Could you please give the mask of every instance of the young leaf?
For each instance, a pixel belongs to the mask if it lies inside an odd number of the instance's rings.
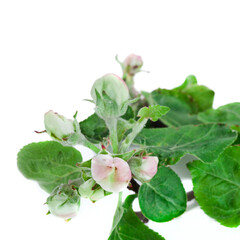
[[[156,121],[164,115],[170,110],[168,107],[157,105],[151,105],[153,106],[145,107],[141,108],[138,113],[138,116],[144,118],[148,118],[155,122]]]
[[[81,173],[78,167],[76,167],[76,164],[82,161],[81,153],[72,147],[63,147],[60,143],[53,141],[45,141],[47,142],[32,143],[25,146],[19,151],[17,161],[18,167],[20,171],[26,178],[31,179],[37,181],[44,190],[49,193],[57,186],[61,184],[67,184],[69,180],[73,180],[81,177]]]
[[[191,173],[193,179],[194,191],[194,195],[199,204],[206,214],[213,218],[219,222],[223,225],[229,227],[236,227],[240,225],[240,156],[240,146],[233,146],[227,148],[219,157],[214,163],[209,164],[205,164],[199,161],[196,161],[188,164],[188,167]]]
[[[141,210],[145,217],[156,222],[164,222],[169,221],[178,216],[182,214],[186,209],[186,205],[187,199],[185,191],[180,179],[174,171],[167,167],[162,166],[158,170],[157,174],[152,178],[150,182],[143,183],[140,188],[138,198],[139,196],[139,203]]]
[[[97,114],[94,113],[94,114],[89,117],[83,121],[79,123],[80,125],[81,132],[91,141],[94,143],[96,143],[101,142],[103,138],[108,136],[109,132],[104,120],[100,118]]]
[[[140,220],[133,211],[132,208],[132,203],[136,197],[136,195],[132,195],[128,196],[123,204],[117,207],[114,218],[111,234],[108,240],[164,240],[164,238],[157,233],[150,229],[140,221]]]
[[[142,147],[146,146],[146,150],[154,155],[159,156],[160,164],[174,164],[182,158],[185,154],[191,154],[195,156],[204,162],[212,162],[217,159],[218,155],[223,152],[224,149],[233,143],[236,139],[237,133],[233,131],[228,127],[224,125],[214,124],[208,124],[195,126],[190,125],[177,128],[165,128],[149,129],[145,129],[135,138],[134,143],[140,145]]]

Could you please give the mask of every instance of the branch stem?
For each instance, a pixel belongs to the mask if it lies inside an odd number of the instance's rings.
[[[195,192],[191,191],[187,193],[187,201],[193,201],[191,200],[195,199],[194,193]]]
[[[118,153],[118,140],[117,129],[117,125],[118,119],[116,118],[108,118],[106,119],[105,120],[105,121],[110,133],[110,139],[113,153],[116,154]]]
[[[87,147],[93,151],[98,154],[100,151],[101,150],[92,143],[87,140],[84,140],[83,145]]]

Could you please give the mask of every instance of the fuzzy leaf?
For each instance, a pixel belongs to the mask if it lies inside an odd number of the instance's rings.
[[[194,189],[194,194],[199,204],[206,214],[213,218],[219,222],[223,225],[229,227],[236,227],[240,225],[240,146],[233,146],[226,149],[219,157],[214,163],[209,164],[205,164],[199,161],[196,161],[188,164],[188,167],[191,173],[193,180]]]
[[[61,184],[67,184],[69,180],[73,180],[81,177],[81,173],[76,165],[78,163],[82,161],[81,153],[72,147],[63,147],[60,143],[53,141],[45,141],[47,142],[32,143],[23,147],[19,152],[17,161],[18,167],[20,171],[26,178],[31,179],[37,181],[44,190],[49,193],[57,186]]]
[[[94,114],[92,115],[80,123],[80,127],[81,131],[88,139],[94,143],[96,143],[102,141],[103,138],[108,136],[109,132],[104,120],[100,118],[97,114]]]
[[[158,222],[164,222],[169,221],[178,216],[182,214],[186,209],[186,202],[187,200],[185,191],[180,179],[174,171],[167,167],[162,166],[158,170],[157,174],[152,178],[150,182],[143,183],[139,190],[139,203],[141,210],[145,217],[149,218],[151,220]]]
[[[204,162],[212,162],[217,159],[218,155],[223,152],[224,149],[230,145],[236,140],[237,134],[235,131],[233,131],[228,127],[224,125],[214,124],[205,124],[207,125],[191,126],[193,125],[184,126],[177,128],[165,128],[149,129],[145,129],[138,135],[134,141],[134,145],[135,144],[141,145],[142,149],[145,145],[147,151],[155,155],[159,156],[160,164],[174,164],[182,158],[185,154],[191,154],[195,156]]]
[[[170,110],[168,107],[157,105],[151,105],[153,106],[145,107],[141,108],[138,113],[138,116],[144,118],[148,118],[155,122],[156,121],[164,115]]]
[[[150,229],[140,221],[140,220],[133,211],[132,208],[132,203],[136,197],[136,195],[131,195],[129,196],[128,196],[123,204],[118,206],[114,217],[111,235],[108,239],[109,240],[164,240],[164,238],[157,233]]]

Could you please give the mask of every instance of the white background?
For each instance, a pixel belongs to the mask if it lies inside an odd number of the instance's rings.
[[[158,87],[171,88],[181,84],[188,74],[195,74],[200,84],[206,85],[216,91],[214,107],[239,100],[240,62],[240,6],[237,1],[202,1],[171,1],[109,0],[67,1],[1,0],[0,5],[0,50],[1,146],[1,168],[0,219],[1,223],[0,238],[5,240],[12,239],[38,240],[47,239],[93,239],[106,240],[110,230],[118,196],[112,195],[94,204],[86,200],[82,200],[80,214],[68,223],[54,217],[45,215],[47,208],[43,205],[48,195],[41,190],[37,184],[24,178],[19,172],[16,165],[16,155],[21,147],[31,142],[49,140],[48,135],[36,135],[33,130],[44,130],[43,117],[45,112],[51,109],[71,118],[75,111],[79,110],[79,120],[83,120],[93,112],[93,106],[81,99],[91,98],[89,92],[94,80],[109,72],[121,75],[121,69],[114,59],[117,53],[122,60],[130,53],[141,55],[144,61],[144,69],[151,73],[139,73],[136,79],[137,90],[151,91]],[[198,240],[202,239],[235,240],[240,239],[240,230],[225,228],[205,215],[198,206],[169,223],[150,223],[149,226],[169,240]],[[81,149],[85,160],[92,154]],[[191,187],[188,180],[183,180],[188,191]]]

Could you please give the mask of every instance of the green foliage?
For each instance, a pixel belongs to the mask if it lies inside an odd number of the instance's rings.
[[[52,111],[45,114],[46,131],[57,141],[61,141],[64,145],[73,145],[82,144],[98,154],[109,154],[109,159],[104,157],[101,161],[97,162],[98,156],[82,163],[81,153],[74,148],[64,146],[57,142],[50,141],[28,144],[19,151],[17,162],[19,170],[26,178],[37,181],[44,190],[53,194],[48,198],[47,203],[52,214],[68,219],[76,215],[78,211],[80,202],[80,196],[88,198],[93,202],[113,193],[106,191],[106,184],[99,184],[106,180],[106,176],[111,176],[111,182],[116,183],[117,181],[137,194],[128,196],[123,204],[120,200],[117,207],[109,240],[165,240],[161,236],[144,225],[134,212],[132,206],[134,199],[138,197],[140,208],[145,217],[156,222],[166,222],[181,215],[186,209],[187,196],[181,181],[177,175],[168,165],[176,164],[183,156],[188,155],[198,160],[188,164],[193,180],[194,194],[200,206],[208,215],[227,227],[236,227],[240,225],[240,146],[235,145],[240,143],[240,103],[233,103],[222,106],[217,109],[212,109],[214,92],[206,87],[198,84],[195,76],[189,75],[182,85],[169,90],[160,88],[148,93],[142,91],[143,98],[134,88],[134,75],[126,75],[125,71],[123,80],[114,74],[108,74],[96,80],[91,91],[92,101],[95,105],[95,113],[80,123],[76,120],[77,112],[74,116],[74,122]],[[150,161],[146,162],[141,161],[131,165],[131,161],[142,158],[149,155],[153,156],[155,160],[155,170],[158,163],[158,170],[156,174]],[[131,177],[142,180],[136,172],[154,172],[144,179],[141,187]],[[110,159],[120,157],[119,164],[114,165]],[[96,177],[90,170],[96,165]],[[139,66],[133,61],[133,70]],[[126,174],[123,170],[121,163],[127,168]],[[117,170],[119,178],[112,177]],[[124,174],[129,176],[122,182]],[[102,151],[98,148],[102,143]]]
[[[204,86],[198,85],[195,76],[189,76],[182,85],[176,88],[171,90],[163,89],[158,89],[150,93],[143,92],[143,94],[147,100],[150,105],[158,104],[169,107],[170,109],[169,113],[161,118],[161,121],[168,126],[179,126],[193,124],[198,124],[202,122],[197,119],[197,113],[211,109],[213,101],[214,95],[213,91]]]
[[[216,109],[210,109],[207,111],[200,113],[199,112],[198,119],[205,123],[223,123],[228,125],[232,127],[231,128],[237,131],[238,131],[238,138],[234,144],[240,144],[240,103],[238,102],[234,102],[236,103],[231,103],[220,107]]]
[[[150,229],[142,223],[132,209],[132,203],[136,197],[136,195],[131,195],[126,198],[126,199],[124,203],[119,205],[115,213],[112,229],[110,236],[107,240],[164,240],[164,238],[157,233]]]
[[[234,132],[228,127],[224,125],[214,124],[204,124],[206,125],[192,126],[193,125],[178,127],[180,128],[167,128],[145,129],[140,133],[134,141],[134,143],[146,148],[148,152],[158,156],[161,164],[174,164],[182,158],[185,154],[191,154],[195,156],[204,162],[212,162],[217,159],[218,155],[223,152],[223,150],[234,142],[237,136],[236,132]]]
[[[125,114],[121,116],[121,118],[127,120],[134,119],[135,117],[134,112],[132,108],[133,107],[128,106],[127,110]]]
[[[150,182],[143,183],[139,190],[139,203],[142,213],[149,219],[158,222],[164,222],[169,221],[178,216],[182,214],[186,209],[186,200],[187,202],[186,194],[184,188],[180,179],[174,171],[167,167],[162,166],[158,170],[157,174],[152,178]]]
[[[197,80],[195,76],[193,75],[188,75],[183,84],[178,87],[174,88],[176,90],[183,90],[188,88],[192,86],[197,84]]]
[[[198,118],[200,120],[205,123],[223,123],[233,127],[239,127],[240,123],[240,103],[236,102],[237,103],[233,103],[222,106],[216,109],[211,109],[205,112],[201,113],[199,113]]]
[[[61,184],[67,184],[69,180],[73,180],[81,177],[81,173],[79,169],[76,164],[82,161],[81,153],[72,147],[63,147],[60,143],[52,141],[45,141],[47,142],[32,143],[23,147],[18,154],[17,164],[20,171],[26,178],[31,179],[37,181],[44,190],[49,193],[56,187]]]
[[[199,204],[206,214],[215,219],[223,225],[229,227],[236,227],[240,225],[240,146],[233,146],[226,149],[219,157],[214,163],[209,164],[205,164],[199,161],[187,164],[193,179],[194,190],[194,194]]]
[[[102,141],[103,138],[108,136],[109,132],[104,120],[99,117],[98,116],[95,112],[94,114],[89,117],[80,123],[80,127],[81,131],[91,142],[96,143]]]
[[[99,117],[96,113],[95,113],[91,115],[91,116],[84,120],[79,123],[81,131],[90,142],[97,143],[102,142],[103,138],[107,137],[109,135],[109,131],[106,124],[104,120]],[[118,132],[119,138],[123,136],[126,131],[127,130],[132,127],[131,126],[131,122],[130,122],[126,120],[134,119],[134,113],[131,107],[129,105],[126,112],[119,120],[118,125]]]
[[[148,118],[155,122],[156,121],[164,115],[170,110],[168,107],[157,105],[151,105],[153,106],[145,107],[141,108],[138,113],[138,116],[144,118]]]

